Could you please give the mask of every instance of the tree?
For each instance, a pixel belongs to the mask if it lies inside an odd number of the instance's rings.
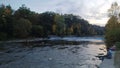
[[[75,35],[79,36],[86,35],[92,35],[96,33],[101,32],[101,30],[96,30],[100,28],[99,26],[92,26],[92,25],[88,23],[88,21],[84,19],[79,16],[78,16],[71,14],[64,14],[64,15],[52,12],[46,11],[48,12],[41,13],[37,13],[33,11],[32,11],[24,5],[20,6],[18,10],[14,11],[13,10],[10,5],[6,6],[5,5],[1,5],[0,8],[0,39],[5,38],[3,39],[14,38],[12,37],[17,38],[23,38],[31,36],[38,37],[43,37],[43,36],[45,37],[49,35],[57,35],[61,36],[66,35]]]
[[[39,25],[34,25],[32,28],[32,36],[37,37],[43,37],[44,35],[43,31],[43,27]]]
[[[2,5],[0,6],[0,36],[2,36],[2,38],[4,37],[5,38],[6,35],[6,38],[11,37],[12,36],[12,23],[13,23],[13,15],[12,15],[13,11],[10,5],[6,6],[5,5]],[[6,34],[4,35],[4,34]]]
[[[108,16],[110,17],[114,16],[118,17],[120,12],[120,7],[119,7],[117,2],[113,2],[110,9],[108,9]]]
[[[24,4],[20,7],[19,8],[17,11],[15,11],[14,15],[16,19],[25,18],[23,19],[28,19],[29,21],[29,16],[30,18],[32,14],[33,16],[34,12],[30,11],[29,7],[28,9]]]
[[[20,19],[14,23],[14,36],[20,38],[24,38],[28,36],[31,30],[32,26],[31,22],[29,20],[22,18]]]
[[[64,17],[62,15],[56,14],[54,18],[53,29],[53,33],[57,35],[64,35],[65,33],[66,25],[64,21]]]
[[[110,17],[110,18],[107,23],[105,27],[106,32],[105,33],[105,38],[106,40],[105,41],[108,47],[110,47],[114,45],[115,43],[120,41],[120,35],[119,37],[120,33],[120,24],[118,18],[119,20],[119,13],[120,13],[118,4],[116,3],[118,2],[114,2],[111,6],[111,7],[108,12]]]
[[[53,26],[52,26],[54,23],[54,19],[55,13],[53,12],[46,12],[39,14],[38,18],[39,17],[38,25],[40,25],[44,27],[43,29],[44,31],[44,35],[46,36],[52,34]]]
[[[82,35],[81,34],[81,24],[79,23],[75,23],[73,26],[73,33],[78,36]]]
[[[117,17],[113,16],[108,20],[108,21],[105,27],[106,27],[106,31],[109,31],[113,29],[117,29],[118,28],[120,23],[116,20],[118,20]]]
[[[119,37],[120,33],[120,24],[117,20],[117,17],[114,16],[112,17],[108,20],[108,22],[105,27],[106,28],[105,37],[107,46],[110,47],[114,45],[117,41],[120,41],[119,39],[120,35]]]

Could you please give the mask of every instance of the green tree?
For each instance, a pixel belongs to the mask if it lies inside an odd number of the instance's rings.
[[[29,8],[27,8],[24,4],[20,7],[19,8],[17,11],[15,11],[14,15],[16,19],[25,18],[23,19],[28,19],[31,14],[31,12]]]
[[[105,37],[107,46],[110,47],[114,45],[117,41],[120,41],[119,39],[120,35],[119,37],[120,33],[120,24],[117,19],[118,18],[114,16],[112,17],[108,20],[108,22],[105,27],[106,27]]]
[[[60,35],[58,36],[65,35],[79,35],[77,36],[86,35],[91,35],[97,33],[102,31],[100,30],[96,30],[102,27],[97,26],[93,26],[86,20],[85,20],[79,16],[78,16],[71,14],[64,14],[64,15],[52,12],[37,13],[32,11],[24,5],[20,6],[18,10],[14,11],[13,10],[10,5],[6,6],[5,5],[1,5],[0,8],[0,39],[5,38],[3,39],[7,38],[6,39],[15,37],[18,38],[22,38],[32,36],[38,37],[52,35]]]
[[[114,45],[115,43],[120,41],[119,38],[120,40],[120,35],[119,37],[120,33],[120,27],[119,14],[119,9],[120,9],[118,4],[116,3],[118,2],[114,2],[111,6],[110,10],[109,8],[108,10],[109,16],[110,18],[107,23],[105,27],[105,41],[108,47],[108,48]]]
[[[40,25],[44,27],[43,29],[44,31],[44,35],[46,36],[52,34],[53,30],[52,32],[53,28],[53,24],[55,23],[54,20],[55,13],[53,12],[46,12],[39,14],[38,18],[39,18],[38,26],[39,25]]]
[[[29,34],[31,30],[32,26],[31,22],[29,20],[21,18],[22,19],[20,19],[16,22],[14,24],[14,36],[19,38],[23,38],[28,37]]]
[[[44,35],[43,31],[43,27],[39,25],[34,25],[32,28],[32,36],[37,37],[43,37]]]
[[[117,2],[114,2],[111,6],[111,7],[108,11],[110,18],[107,23],[105,27],[105,31],[106,29],[105,34],[105,41],[108,47],[108,48],[114,45],[115,43],[120,41],[120,35],[119,37],[120,33],[120,29],[119,16],[119,12],[116,10],[119,10],[119,6],[118,6]]]
[[[5,5],[1,5],[0,8],[0,35],[2,38],[5,37],[6,36],[7,39],[7,37],[11,37],[12,35],[12,28],[13,18],[13,14],[12,16],[13,11],[10,5],[6,6]],[[5,35],[4,35],[4,34],[5,34]],[[5,38],[4,38],[4,39],[5,39]]]
[[[54,34],[59,35],[64,35],[65,33],[66,25],[64,21],[64,19],[62,15],[56,14],[54,18],[53,29]]]

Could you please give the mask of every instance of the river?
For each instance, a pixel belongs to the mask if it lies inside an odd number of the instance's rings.
[[[25,46],[26,44],[16,43],[12,43],[2,44],[4,48],[1,48],[0,53],[0,68],[98,68],[102,61],[96,56],[103,55],[107,54],[106,53],[106,48],[103,40],[105,39],[102,37],[61,37],[51,37],[46,41],[52,41],[48,43],[45,42],[36,43],[28,44]],[[57,40],[57,42],[62,41],[60,40],[67,42],[67,45],[66,43],[60,44],[61,42],[60,43],[56,43]],[[43,43],[44,43],[45,46],[40,46],[39,44],[43,45]],[[32,45],[36,45],[35,44],[39,46],[36,46],[32,47]],[[57,44],[52,44],[55,43]],[[75,42],[72,42],[73,41]]]

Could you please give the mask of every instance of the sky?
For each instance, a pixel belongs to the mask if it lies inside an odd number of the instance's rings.
[[[102,26],[106,26],[105,25],[107,22],[109,18],[107,14],[108,9],[110,8],[112,3],[115,2],[117,2],[119,6],[120,2],[120,0],[0,0],[0,4],[9,5],[11,5],[14,10],[16,10],[23,4],[24,4],[33,11],[40,13],[47,11],[51,11],[64,14],[66,13],[67,14],[72,14],[70,13],[77,15],[78,15],[87,20],[90,24],[94,24]]]

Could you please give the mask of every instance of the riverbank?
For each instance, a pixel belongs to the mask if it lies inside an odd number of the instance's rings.
[[[112,53],[112,59],[107,59],[106,57],[102,63],[101,62],[100,68],[115,68],[114,63],[115,52],[113,50]]]
[[[114,59],[116,60],[114,60],[115,64],[115,68],[120,68],[120,51],[116,51]]]

